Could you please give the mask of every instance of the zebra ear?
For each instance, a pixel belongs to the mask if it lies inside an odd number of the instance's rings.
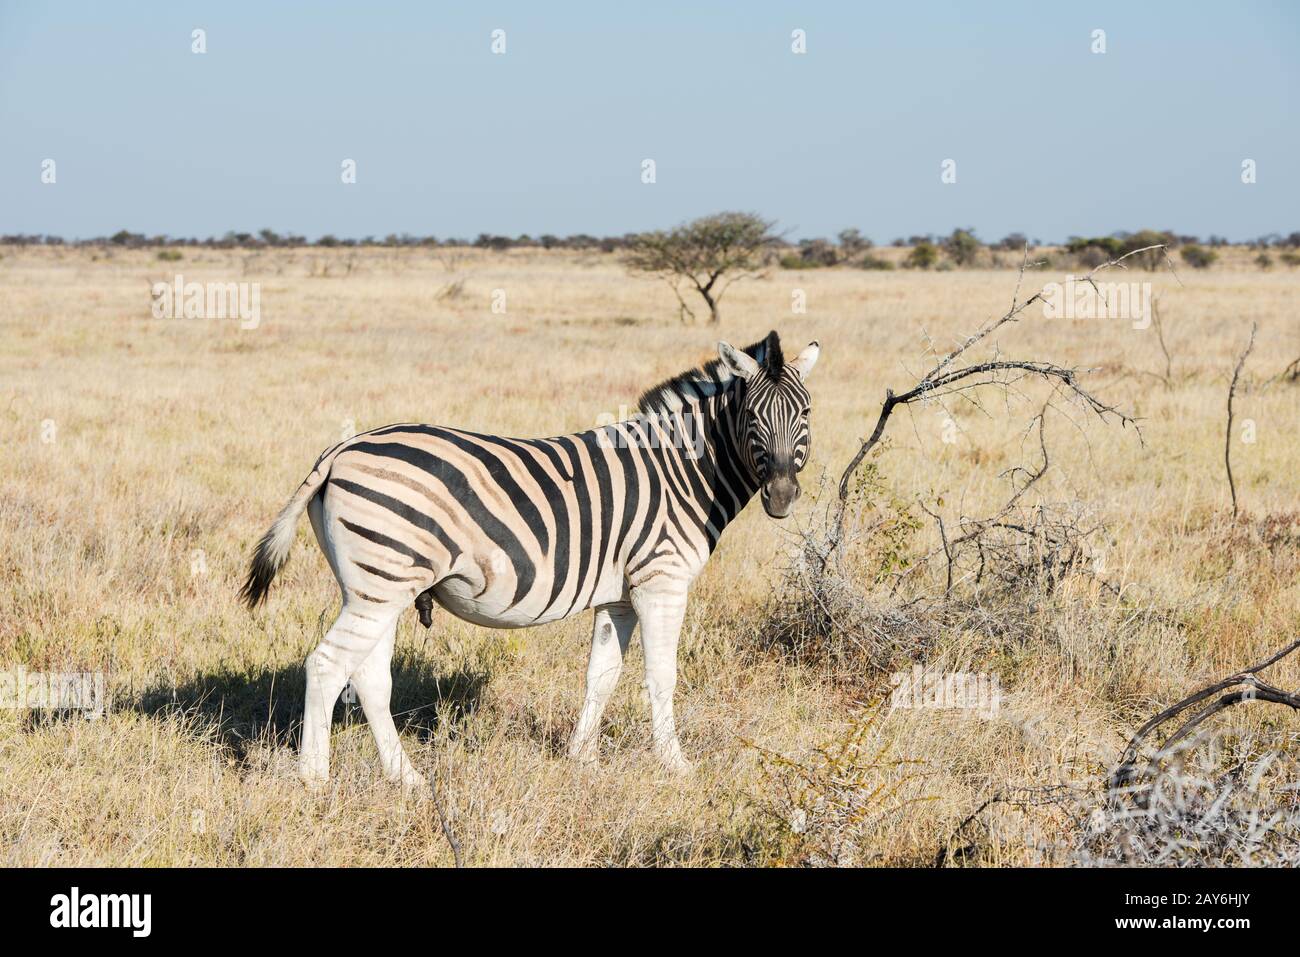
[[[789,363],[797,372],[802,380],[806,379],[819,358],[820,348],[818,341],[813,341],[794,359]]]
[[[736,377],[747,380],[753,377],[759,370],[759,365],[753,357],[721,340],[718,344],[719,357],[723,367]]]

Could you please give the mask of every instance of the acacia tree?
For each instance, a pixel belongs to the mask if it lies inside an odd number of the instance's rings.
[[[774,223],[751,213],[723,212],[682,224],[669,231],[656,231],[638,234],[631,238],[625,262],[630,269],[654,275],[666,281],[677,296],[683,321],[696,316],[681,294],[681,285],[694,289],[707,305],[712,323],[720,321],[719,304],[727,288],[738,279],[757,276],[767,263],[771,246],[776,238],[771,231]]]

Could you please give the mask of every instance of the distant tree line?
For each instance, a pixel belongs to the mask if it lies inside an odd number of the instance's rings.
[[[550,234],[510,236],[482,233],[473,238],[418,236],[407,233],[355,238],[326,234],[312,241],[299,234],[262,229],[255,233],[230,231],[219,237],[202,238],[144,234],[122,229],[111,235],[70,241],[54,235],[26,234],[0,235],[0,245],[88,246],[133,248],[198,247],[223,249],[373,247],[390,248],[471,247],[500,251],[532,248],[634,253],[644,248],[648,237],[664,236],[656,232],[601,237],[584,233],[562,236]],[[1199,248],[1205,253],[1232,244],[1222,236],[1212,235],[1204,239],[1167,230],[1122,231],[1095,237],[1072,236],[1063,244],[1046,242],[1015,231],[993,243],[978,239],[973,228],[956,228],[950,235],[921,234],[893,239],[891,246],[912,249],[904,264],[912,268],[930,268],[944,262],[957,266],[978,265],[993,253],[1059,245],[1082,265],[1093,265],[1145,246],[1161,243],[1173,248]],[[874,242],[855,228],[847,228],[832,238],[809,238],[792,241],[781,235],[764,232],[763,245],[774,252],[781,268],[813,268],[847,265],[868,269],[893,268],[893,263],[876,255]],[[1300,230],[1286,235],[1272,233],[1242,244],[1254,249],[1300,249]],[[1203,261],[1202,253],[1194,253],[1185,259]],[[716,217],[705,217],[699,223],[715,221]],[[740,216],[724,212],[719,217]]]
[[[471,247],[499,250],[518,248],[560,248],[611,252],[629,247],[634,236],[600,237],[587,234],[577,234],[563,237],[547,234],[537,237],[522,235],[515,237],[480,233],[476,238],[417,236],[408,233],[388,235],[382,238],[371,235],[359,238],[324,235],[314,240],[292,233],[281,233],[265,228],[255,233],[230,231],[220,237],[195,238],[138,233],[123,229],[110,235],[69,241],[55,235],[23,234],[0,235],[0,244],[14,245],[87,246],[135,248],[188,247],[221,249],[374,247],[390,248]]]

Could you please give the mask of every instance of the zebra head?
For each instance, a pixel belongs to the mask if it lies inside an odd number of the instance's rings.
[[[784,361],[777,333],[771,332],[759,346],[742,351],[725,342],[718,343],[721,366],[745,383],[736,431],[738,447],[745,464],[758,482],[765,511],[772,518],[784,518],[789,514],[801,492],[797,476],[806,463],[810,444],[809,418],[811,401],[805,382],[819,356],[820,346],[814,340],[792,361]]]

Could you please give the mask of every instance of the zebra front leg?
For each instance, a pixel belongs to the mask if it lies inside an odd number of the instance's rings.
[[[678,772],[689,772],[690,765],[683,755],[675,730],[673,699],[677,675],[676,657],[679,637],[687,600],[686,589],[676,590],[632,590],[632,601],[640,621],[645,663],[645,685],[650,699],[653,747],[660,761],[669,769]]]
[[[356,691],[377,745],[385,775],[389,780],[401,783],[405,788],[413,790],[427,790],[428,782],[415,768],[404,750],[393,720],[390,708],[392,684],[391,661],[393,655],[397,622],[394,618],[384,636],[351,676],[352,683]]]
[[[378,645],[396,618],[399,610],[380,607],[355,608],[346,603],[328,632],[306,660],[306,697],[299,765],[300,777],[311,787],[320,789],[329,779],[329,741],[334,705],[350,677]]]
[[[599,730],[602,714],[614,689],[622,669],[624,657],[637,621],[636,613],[628,602],[618,602],[597,607],[594,619],[591,651],[587,670],[584,703],[568,747],[568,757],[585,762],[596,762],[599,755]]]

